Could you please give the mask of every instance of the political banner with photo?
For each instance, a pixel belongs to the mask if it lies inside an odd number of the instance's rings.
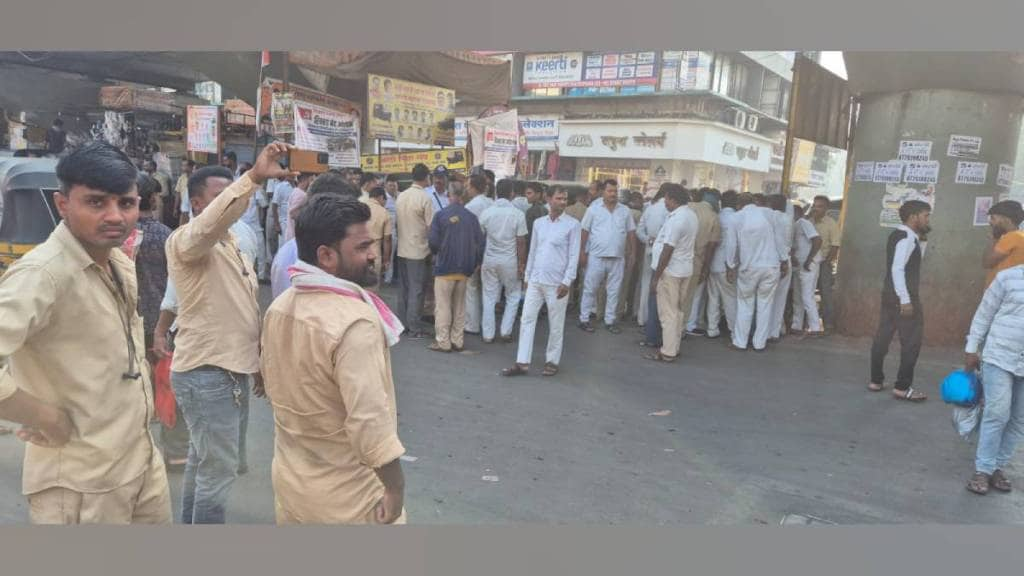
[[[450,171],[464,172],[467,167],[467,160],[465,148],[447,148],[449,149],[396,153],[377,155],[371,154],[362,156],[361,165],[363,171],[387,174],[403,174],[410,173],[415,165],[421,163],[432,169],[442,164]]]
[[[519,141],[519,135],[517,131],[502,130],[497,128],[487,127],[484,134],[484,160],[483,165],[485,169],[493,171],[498,179],[515,176],[518,157]]]
[[[357,116],[303,102],[294,102],[295,136],[295,146],[301,150],[308,150],[328,153],[328,164],[331,168],[360,167],[359,140],[359,122]]]
[[[370,138],[402,142],[446,146],[455,145],[455,90],[368,74],[368,112],[367,131]]]

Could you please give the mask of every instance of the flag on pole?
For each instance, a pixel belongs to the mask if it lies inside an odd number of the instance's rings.
[[[269,66],[271,62],[270,50],[263,50],[261,53],[261,68]]]

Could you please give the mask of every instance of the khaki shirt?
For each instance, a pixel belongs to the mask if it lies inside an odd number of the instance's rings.
[[[832,218],[826,215],[820,222],[815,222],[811,219],[814,226],[822,240],[822,244],[821,253],[827,257],[831,247],[840,247],[840,230],[837,222]]]
[[[419,260],[427,258],[430,254],[428,242],[428,234],[435,210],[434,204],[423,188],[415,184],[400,193],[396,205],[396,213],[398,240],[397,256],[405,259]]]
[[[174,282],[179,298],[178,325],[172,371],[185,372],[207,365],[238,373],[251,374],[259,370],[260,311],[257,299],[258,285],[252,262],[240,252],[236,239],[229,229],[245,212],[257,187],[246,173],[228,187],[201,213],[171,235],[166,244],[169,277]]]
[[[82,493],[105,493],[126,485],[144,473],[153,457],[154,445],[149,429],[153,406],[149,369],[146,363],[143,323],[137,312],[137,288],[134,264],[118,249],[111,250],[109,263],[124,289],[88,255],[64,223],[59,224],[47,240],[18,260],[0,280],[0,402],[7,399],[20,389],[41,400],[67,410],[74,429],[68,444],[56,449],[26,444],[23,472],[23,494],[33,494],[56,486]],[[143,374],[138,380],[123,377],[129,370]],[[129,328],[134,346],[134,362],[130,361]]]
[[[291,287],[278,297],[266,312],[262,364],[267,395],[272,405],[275,424],[275,450],[272,465],[272,480],[277,504],[289,518],[302,523],[365,523],[371,520],[373,509],[385,491],[374,470],[400,457],[406,451],[398,439],[396,402],[389,352],[377,314],[363,301],[327,292],[300,292]]]
[[[370,236],[374,241],[372,249],[374,254],[378,260],[382,257],[382,241],[387,236],[391,236],[391,220],[390,215],[387,210],[376,201],[368,197],[364,200],[359,200],[370,208],[371,216],[367,224]],[[380,270],[380,263],[377,263],[377,269]]]
[[[721,229],[718,216],[707,202],[701,201],[697,202],[690,202],[688,205],[698,217],[699,226],[695,242],[694,255],[697,267],[703,267],[706,250],[710,243],[720,243],[721,239]]]

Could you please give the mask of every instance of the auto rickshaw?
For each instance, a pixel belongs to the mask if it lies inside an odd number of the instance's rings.
[[[0,273],[4,272],[11,264],[38,244],[46,240],[61,220],[53,199],[53,193],[59,190],[59,182],[56,175],[57,159],[33,158],[2,158],[0,162],[0,194],[2,198],[2,215],[0,219]]]

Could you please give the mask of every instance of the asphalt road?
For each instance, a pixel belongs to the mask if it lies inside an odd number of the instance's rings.
[[[603,331],[588,335],[569,325],[561,373],[553,379],[536,376],[506,379],[496,374],[514,360],[515,345],[486,344],[469,335],[466,353],[447,355],[429,352],[424,341],[403,341],[393,352],[401,438],[414,461],[406,461],[408,515],[412,524],[778,524],[787,514],[811,516],[839,524],[908,523],[1015,523],[1024,521],[1024,494],[976,496],[963,489],[973,469],[974,444],[959,439],[951,424],[951,409],[938,398],[939,381],[962,357],[956,350],[925,349],[918,367],[918,385],[933,397],[917,406],[865,391],[869,342],[835,337],[808,341],[786,340],[763,354],[733,352],[720,340],[689,338],[683,343],[681,361],[671,366],[644,361],[634,328],[616,336]],[[228,507],[229,523],[273,523],[273,499],[269,473],[274,430],[267,403],[254,400],[249,431],[250,473],[237,481]],[[20,493],[21,448],[15,436],[0,436],[0,523],[21,523],[27,520],[26,504]],[[170,475],[175,506],[180,502],[181,473]],[[1024,469],[1018,463],[1007,471],[1024,489]],[[535,366],[542,364],[544,327],[535,350]],[[890,354],[891,373],[898,354]]]

